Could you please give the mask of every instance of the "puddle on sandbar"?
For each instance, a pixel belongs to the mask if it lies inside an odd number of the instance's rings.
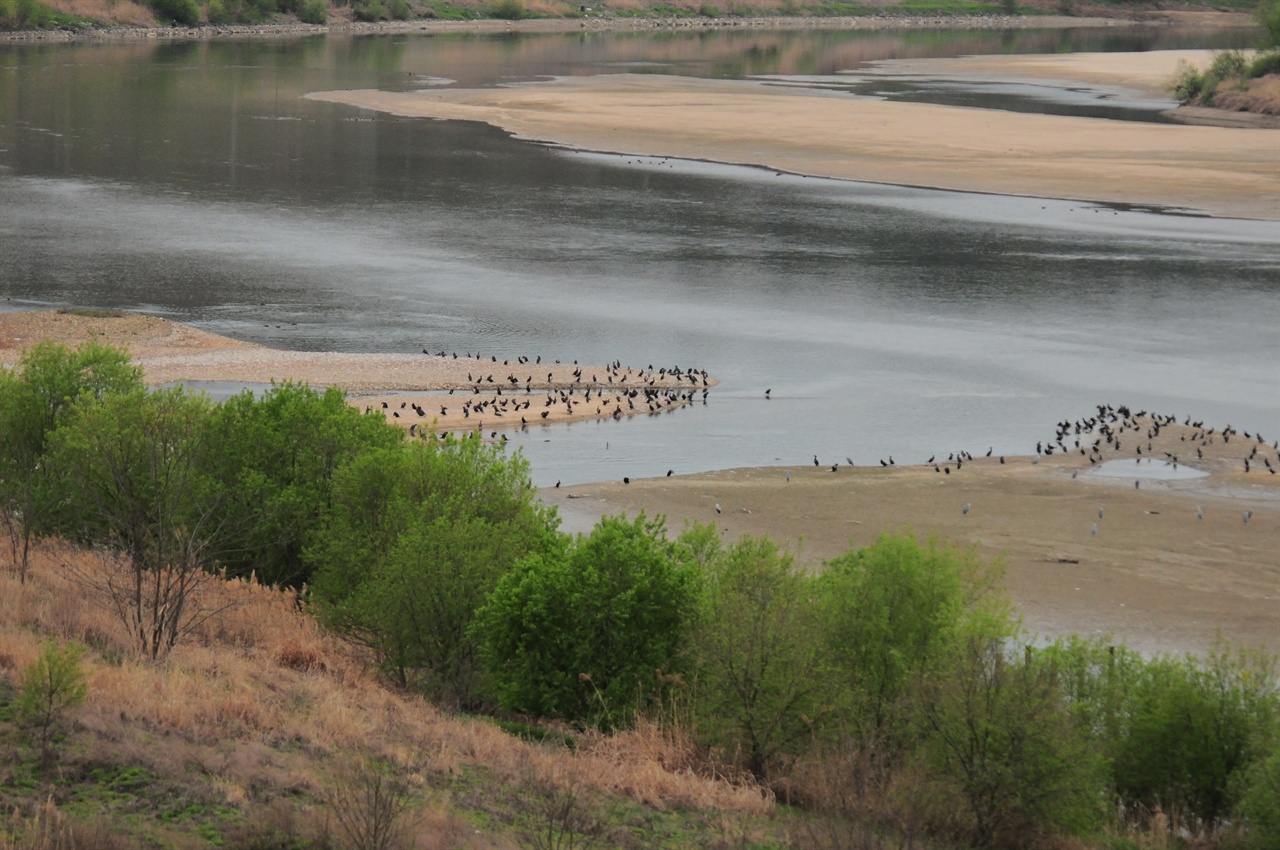
[[[1175,464],[1153,458],[1139,458],[1135,461],[1123,460],[1113,460],[1105,462],[1091,472],[1091,475],[1102,477],[1167,480],[1183,480],[1207,477],[1208,473],[1183,464]]]

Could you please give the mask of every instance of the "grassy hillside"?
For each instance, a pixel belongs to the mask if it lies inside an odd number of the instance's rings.
[[[53,544],[37,551],[26,583],[7,572],[0,574],[0,813],[0,849],[174,847],[282,848],[369,847],[352,833],[382,820],[404,828],[404,840],[386,847],[452,848],[577,847],[590,835],[607,847],[774,847],[785,827],[769,794],[749,783],[701,773],[691,748],[677,735],[650,725],[614,735],[540,731],[547,744],[513,736],[489,721],[446,715],[419,699],[390,691],[375,680],[358,649],[320,633],[313,619],[297,611],[293,595],[246,581],[207,585],[202,602],[225,611],[208,620],[161,665],[137,660],[118,618],[89,601],[84,584],[104,568],[95,553]],[[69,712],[48,760],[42,760],[30,732],[17,726],[15,701],[20,676],[50,639],[84,643],[87,699]],[[577,845],[538,843],[573,831]]]

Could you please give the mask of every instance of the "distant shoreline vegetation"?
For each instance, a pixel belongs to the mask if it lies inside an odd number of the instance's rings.
[[[271,32],[308,27],[397,22],[555,21],[615,24],[642,21],[677,20],[711,22],[780,19],[958,17],[1077,15],[1122,18],[1169,7],[1140,0],[898,0],[889,4],[867,3],[856,0],[594,0],[586,3],[563,0],[137,0],[115,0],[101,4],[79,0],[0,0],[0,31],[60,31],[71,33],[108,29],[149,29],[177,27],[205,30],[200,36],[218,35],[221,27],[265,27]],[[1253,0],[1226,0],[1211,7],[1190,3],[1178,5],[1186,10],[1249,11],[1254,8]]]

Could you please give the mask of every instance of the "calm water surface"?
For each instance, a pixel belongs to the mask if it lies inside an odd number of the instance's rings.
[[[488,85],[549,75],[636,72],[732,77],[751,75],[831,76],[883,58],[1068,50],[1130,50],[1246,44],[1248,32],[1082,31],[1063,32],[602,34],[330,38],[153,45],[0,46],[0,310],[76,303],[144,310],[277,347],[350,351],[439,350],[705,368],[723,380],[708,404],[653,418],[546,428],[515,436],[542,484],[812,460],[919,461],[937,451],[1025,453],[1061,419],[1085,415],[1096,403],[1126,403],[1280,436],[1280,229],[1276,224],[1217,220],[1075,203],[951,193],[773,175],[771,171],[563,151],[511,139],[493,128],[462,123],[397,119],[300,99],[306,91],[371,87],[407,89],[443,84]]]

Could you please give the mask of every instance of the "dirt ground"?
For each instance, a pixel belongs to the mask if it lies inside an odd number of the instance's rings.
[[[873,541],[880,534],[909,528],[922,539],[931,536],[977,547],[985,557],[1003,559],[1007,570],[1006,589],[1029,632],[1045,637],[1067,634],[1107,635],[1145,652],[1204,652],[1219,633],[1234,643],[1280,651],[1280,476],[1268,470],[1280,468],[1280,453],[1255,435],[1192,439],[1201,429],[1167,426],[1156,439],[1122,437],[1120,452],[1103,445],[1102,461],[1134,462],[1135,476],[1107,477],[1075,450],[1046,457],[975,458],[973,462],[939,464],[899,463],[891,467],[776,467],[732,470],[631,482],[610,482],[542,490],[544,500],[559,507],[567,530],[584,530],[602,515],[644,512],[667,517],[669,529],[679,530],[686,521],[712,522],[731,540],[743,535],[767,536],[784,543],[808,568],[820,569],[823,560]],[[1212,474],[1196,480],[1157,481],[1135,475],[1160,464],[1147,458],[1167,451]],[[1247,474],[1242,461],[1257,447]]]

